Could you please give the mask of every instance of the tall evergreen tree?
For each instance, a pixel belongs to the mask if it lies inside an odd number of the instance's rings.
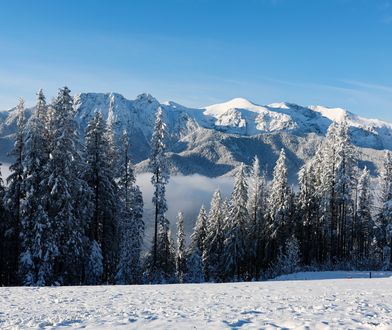
[[[275,259],[277,255],[279,247],[283,247],[288,237],[288,232],[290,231],[289,224],[290,219],[289,217],[290,203],[289,205],[290,197],[290,188],[288,184],[288,174],[285,151],[282,149],[281,151],[273,172],[273,177],[270,188],[270,192],[268,200],[268,234],[271,236],[266,248],[267,258],[271,260]]]
[[[234,188],[230,200],[229,207],[228,220],[225,225],[225,231],[226,235],[224,243],[224,254],[226,270],[229,279],[235,279],[240,280],[246,278],[247,274],[247,245],[249,218],[249,214],[247,209],[248,195],[247,193],[248,189],[245,172],[245,166],[242,162],[241,164],[235,178]]]
[[[337,228],[338,242],[338,250],[337,257],[340,259],[344,259],[348,257],[353,247],[352,229],[353,225],[352,223],[354,215],[354,202],[353,197],[356,184],[356,157],[354,149],[350,142],[347,122],[345,120],[338,125],[337,143],[337,151],[338,161],[336,171],[336,186],[338,209],[338,224]]]
[[[187,270],[186,281],[194,283],[195,282],[204,282],[204,274],[208,272],[203,262],[202,256],[205,250],[206,239],[207,231],[207,214],[204,205],[202,205],[199,212],[193,231],[190,237],[190,242],[189,247],[187,253]]]
[[[47,107],[45,97],[41,89],[37,95],[37,100],[36,109],[29,121],[26,132],[25,155],[24,159],[25,169],[25,179],[24,183],[25,191],[25,199],[21,208],[21,230],[20,237],[21,243],[20,266],[19,273],[22,283],[26,285],[37,285],[41,286],[46,284],[48,279],[53,276],[53,263],[59,252],[55,242],[52,241],[52,225],[48,216],[47,210],[48,200],[47,188],[45,184],[46,175],[45,171],[49,158],[47,122]]]
[[[322,252],[319,248],[322,244],[323,233],[320,222],[320,201],[316,191],[318,185],[317,178],[317,173],[319,162],[312,159],[301,168],[298,174],[299,191],[298,196],[298,216],[301,226],[298,235],[302,242],[302,255],[305,263],[309,264],[313,262],[322,262]]]
[[[83,282],[84,269],[84,257],[86,253],[85,236],[86,220],[80,216],[86,214],[85,205],[85,192],[89,189],[82,177],[84,170],[81,159],[81,153],[77,126],[74,116],[73,99],[68,88],[64,87],[60,89],[49,112],[49,136],[50,144],[49,148],[50,156],[45,169],[46,184],[48,195],[46,208],[50,223],[51,233],[48,237],[51,251],[57,251],[47,263],[52,265],[45,276],[45,284],[62,283],[66,284]]]
[[[374,225],[372,217],[372,204],[373,206],[372,196],[370,190],[370,171],[365,167],[358,181],[357,190],[356,207],[356,211],[353,223],[353,250],[356,257],[364,257],[368,258],[371,244],[373,237],[373,229]]]
[[[117,145],[115,130],[116,122],[116,116],[114,111],[115,105],[114,95],[111,95],[110,99],[107,123],[106,137],[108,142],[108,150],[107,150],[110,168],[114,176],[117,177],[121,174],[118,172],[119,166],[120,156],[118,152]]]
[[[183,212],[180,211],[177,216],[177,220],[176,224],[177,226],[177,238],[176,261],[176,269],[177,279],[179,283],[183,283],[184,281],[185,275],[187,271],[186,266],[186,248],[185,244],[184,221],[184,217]]]
[[[165,193],[166,191],[166,186],[169,180],[169,174],[166,156],[166,147],[165,143],[166,137],[166,126],[163,120],[163,113],[161,107],[157,111],[154,129],[151,142],[151,155],[149,159],[149,168],[153,175],[151,181],[154,187],[153,199],[152,200],[155,208],[154,231],[154,236],[152,250],[152,260],[151,267],[159,272],[158,255],[162,253],[159,249],[159,241],[163,244],[169,241],[168,233],[169,229],[169,224],[165,214],[167,210],[167,205]],[[160,246],[166,251],[170,250],[168,246]],[[163,234],[163,237],[159,238],[159,234]],[[165,265],[170,261],[166,261]]]
[[[24,165],[25,141],[26,125],[24,104],[24,100],[20,99],[17,109],[17,129],[14,147],[10,154],[14,159],[14,161],[10,168],[11,173],[7,179],[8,187],[5,196],[5,205],[9,213],[8,222],[5,226],[6,261],[5,265],[7,274],[11,284],[15,284],[17,276],[19,253],[20,255],[20,239],[19,239],[21,220],[21,207],[25,196],[24,181]]]
[[[210,211],[209,211],[206,230],[206,236],[203,254],[202,253],[202,258],[205,269],[205,278],[207,281],[211,280],[216,281],[223,281],[225,273],[224,264],[224,241],[225,237],[224,232],[224,217],[225,215],[223,211],[221,194],[219,190],[214,193],[211,202]]]
[[[11,278],[8,267],[7,248],[8,250],[7,241],[8,239],[6,235],[7,225],[8,227],[9,221],[8,212],[4,204],[5,190],[4,183],[2,178],[1,169],[1,162],[0,164],[0,286],[5,286],[9,284],[11,280]]]
[[[199,212],[198,216],[196,220],[195,226],[191,235],[190,250],[196,249],[197,248],[201,256],[205,250],[205,246],[207,226],[207,214],[204,205],[202,205]]]
[[[92,218],[90,228],[90,238],[92,242],[96,241],[101,250],[103,262],[103,269],[102,280],[105,282],[113,282],[117,263],[118,241],[118,233],[117,216],[116,212],[117,208],[117,186],[115,182],[113,173],[111,172],[107,134],[106,125],[101,113],[95,112],[86,129],[85,140],[86,138],[86,160],[87,164],[86,179],[93,193],[93,207]],[[95,251],[96,255],[100,255]]]
[[[266,199],[267,195],[266,188],[266,177],[260,173],[260,165],[259,160],[256,155],[252,165],[252,169],[249,182],[249,196],[248,203],[249,223],[247,243],[248,257],[248,268],[251,276],[255,278],[259,277],[260,270],[264,257],[264,247],[265,237],[262,236],[265,229],[265,224],[264,222],[266,210]]]
[[[130,160],[129,153],[129,140],[127,132],[125,130],[122,137],[122,143],[121,162],[119,188],[121,208],[119,223],[120,239],[120,245],[119,262],[116,277],[116,282],[120,284],[133,284],[140,283],[142,274],[140,257],[144,233],[144,223],[142,218],[143,212],[143,201],[139,187],[135,184],[136,180],[134,175],[133,166]]]
[[[319,183],[316,187],[316,192],[320,200],[320,213],[321,215],[320,222],[324,232],[324,245],[325,255],[323,259],[333,263],[336,260],[338,252],[338,237],[337,233],[338,221],[338,208],[337,177],[337,165],[339,161],[337,146],[338,146],[338,131],[339,127],[337,123],[332,123],[328,129],[326,137],[316,153],[320,164]]]
[[[381,209],[377,217],[378,235],[378,239],[379,245],[382,250],[384,254],[384,262],[388,265],[392,264],[392,195],[392,152],[386,150],[382,171],[380,177],[380,197]]]

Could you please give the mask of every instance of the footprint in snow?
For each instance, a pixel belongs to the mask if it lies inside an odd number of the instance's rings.
[[[225,321],[224,319],[223,323],[224,323],[232,329],[237,329],[245,325],[246,324],[253,323],[248,319],[241,319],[234,322]]]
[[[245,310],[247,311],[243,311],[239,314],[247,315],[245,314],[262,314],[263,312],[255,310]]]

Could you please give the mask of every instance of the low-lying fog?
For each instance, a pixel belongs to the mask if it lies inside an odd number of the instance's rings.
[[[175,223],[177,212],[180,210],[184,212],[185,220],[185,229],[188,235],[191,231],[193,226],[201,205],[204,204],[208,211],[212,195],[215,190],[220,189],[223,197],[228,196],[231,192],[233,185],[233,178],[227,177],[211,178],[199,175],[184,176],[182,175],[171,176],[167,188],[166,196],[168,203],[168,208],[167,217],[170,221],[173,234],[175,234]],[[146,235],[145,244],[149,245],[151,240],[154,216],[154,211],[152,203],[152,199],[153,187],[151,183],[151,173],[144,173],[137,176],[137,183],[141,188],[143,194],[144,204],[144,218],[146,225]],[[8,164],[2,164],[1,171],[4,183],[9,174]]]

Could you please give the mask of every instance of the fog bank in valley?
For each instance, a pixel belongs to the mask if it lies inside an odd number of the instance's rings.
[[[195,174],[197,175],[186,176],[180,175],[171,176],[167,187],[166,194],[168,205],[167,217],[170,222],[174,238],[175,230],[175,223],[178,210],[184,211],[185,223],[185,230],[188,235],[191,232],[201,205],[204,204],[208,211],[211,198],[215,190],[220,189],[223,197],[228,196],[231,192],[233,185],[233,177],[227,177],[211,178]],[[153,187],[151,183],[151,173],[144,173],[137,176],[137,183],[141,188],[143,194],[144,204],[144,217],[146,225],[146,235],[145,244],[149,245],[151,241],[154,218],[154,210],[152,202]]]

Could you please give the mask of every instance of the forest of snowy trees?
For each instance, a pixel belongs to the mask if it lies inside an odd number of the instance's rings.
[[[237,168],[231,197],[223,199],[219,190],[214,193],[209,208],[201,207],[197,219],[185,219],[180,209],[176,220],[177,234],[172,235],[166,214],[168,209],[165,193],[169,179],[169,166],[166,156],[166,129],[162,109],[158,109],[151,144],[149,166],[153,188],[154,221],[153,236],[149,251],[143,250],[144,230],[142,192],[136,184],[131,155],[132,148],[126,131],[120,136],[115,135],[112,120],[106,121],[100,112],[94,112],[82,138],[75,120],[73,99],[68,88],[64,86],[51,104],[47,104],[42,90],[38,94],[36,108],[29,120],[25,120],[23,99],[17,105],[17,129],[9,177],[0,181],[0,285],[58,285],[219,282],[263,279],[302,269],[392,269],[392,152],[386,151],[383,167],[377,180],[371,177],[368,168],[359,169],[356,149],[350,144],[348,125],[344,122],[331,124],[326,137],[319,146],[313,158],[303,165],[298,175],[298,190],[289,185],[285,151],[281,150],[270,180],[262,169],[256,156],[250,167],[242,164]],[[188,240],[185,235],[184,223],[195,221],[195,227]]]

